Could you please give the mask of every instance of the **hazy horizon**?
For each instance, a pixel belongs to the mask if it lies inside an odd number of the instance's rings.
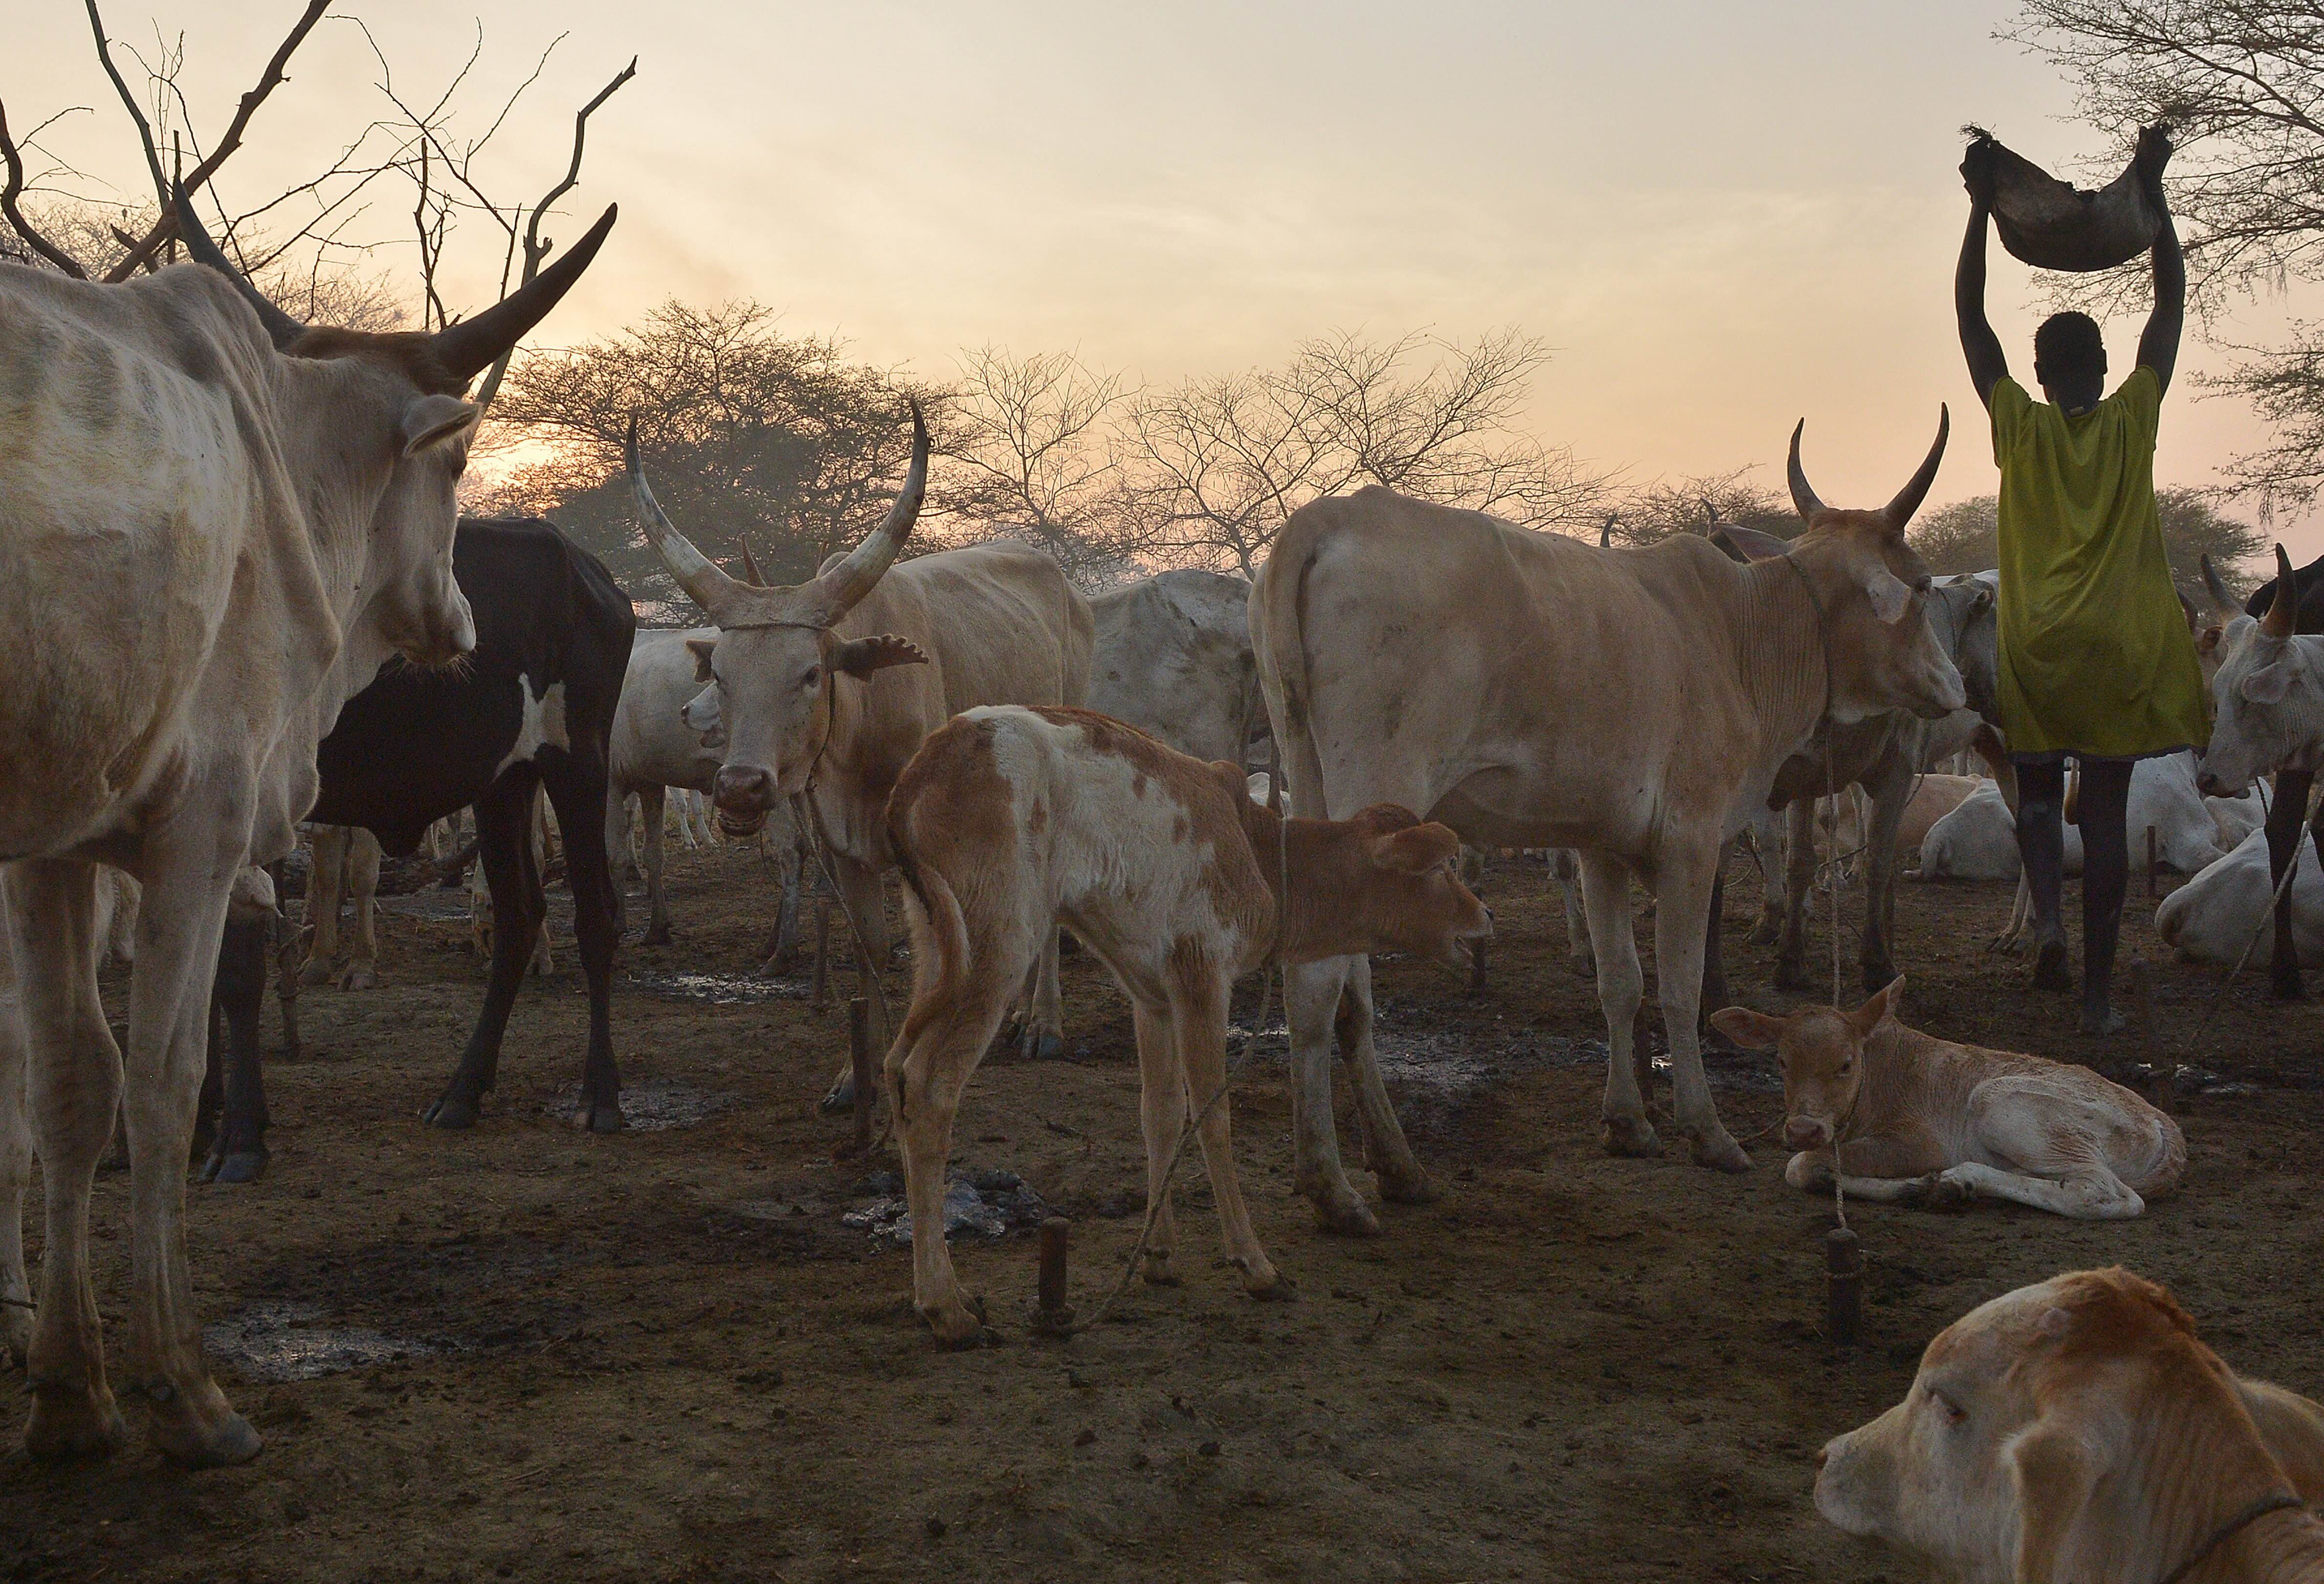
[[[613,331],[665,298],[764,301],[790,333],[837,333],[862,360],[945,379],[962,347],[1064,350],[1144,383],[1280,363],[1300,338],[1338,329],[1465,338],[1515,324],[1553,347],[1523,418],[1530,433],[1638,482],[1752,467],[1779,488],[1786,436],[1805,417],[1807,468],[1827,500],[1876,505],[1904,482],[1950,402],[1956,432],[1932,502],[1990,493],[1997,477],[1954,334],[1950,281],[1966,209],[1956,171],[1967,120],[2055,169],[2126,149],[2129,130],[2073,125],[2070,88],[2041,60],[1990,36],[2015,5],[1778,3],[1747,9],[1691,0],[1594,8],[1348,5],[1322,28],[1289,6],[1201,4],[1120,16],[1040,3],[943,12],[895,4],[751,12],[674,3],[641,28],[632,7],[519,0],[492,8],[469,95],[471,134],[557,32],[570,31],[489,158],[495,193],[535,198],[565,166],[575,109],[635,53],[640,75],[594,118],[582,181],[550,234],[568,239],[609,200],[623,214],[605,255],[532,344],[566,345]],[[317,28],[219,183],[237,208],[311,174],[380,109],[376,65],[358,30],[335,16]],[[97,65],[83,12],[58,2],[14,18],[0,91],[17,131],[69,105],[88,105],[43,140],[135,201],[146,186],[134,133]],[[2266,432],[2239,400],[2201,396],[2197,379],[2279,329],[2296,303],[2267,301],[2190,327],[2157,450],[2158,482],[2203,487]],[[117,41],[186,32],[185,87],[201,130],[215,136],[299,8],[226,3],[106,11]],[[432,97],[472,45],[474,8],[422,0],[366,20],[414,97]],[[1991,310],[2018,373],[2030,377],[2030,332],[2047,305],[2034,275],[1995,248]],[[489,299],[499,256],[472,219],[446,273],[447,302]],[[377,205],[374,268],[412,278],[410,220]],[[2324,551],[2324,522],[2307,513],[2278,527],[2300,560]],[[2139,320],[2107,322],[2116,376],[2128,371]]]

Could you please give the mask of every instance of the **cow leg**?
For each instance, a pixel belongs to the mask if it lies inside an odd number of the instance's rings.
[[[1571,848],[1554,848],[1549,854],[1550,873],[1560,892],[1568,939],[1568,965],[1575,973],[1586,977],[1594,975],[1595,968],[1582,898],[1578,860]]]
[[[809,857],[803,842],[796,842],[779,862],[782,878],[776,928],[770,951],[761,971],[770,977],[786,977],[794,967],[798,949],[798,928],[801,900]]]
[[[1864,837],[1867,858],[1864,926],[1858,961],[1866,993],[1877,993],[1897,977],[1889,943],[1893,938],[1895,894],[1901,857],[1898,841],[1902,820],[1917,776],[1909,760],[1892,745],[1868,773],[1871,809]]]
[[[383,851],[374,834],[367,829],[355,828],[347,832],[346,890],[353,907],[353,948],[347,966],[337,975],[337,987],[343,991],[361,991],[377,985],[376,894]]]
[[[883,1000],[880,988],[888,955],[883,888],[877,870],[844,854],[833,852],[835,875],[844,905],[854,924],[849,934],[858,958],[860,994],[869,999],[874,1047],[889,1039]],[[855,1104],[852,1060],[844,1056],[838,1075],[818,1106],[826,1116],[850,1112]],[[1021,971],[1006,987],[1012,992],[1022,984]]]
[[[2135,1218],[2144,1211],[2144,1198],[2100,1163],[2090,1172],[2059,1181],[2014,1172],[1978,1163],[1964,1163],[1908,1185],[1919,1193],[1903,1200],[1909,1204],[1950,1200],[1949,1187],[1960,1196],[1998,1199],[2081,1220],[2113,1220]]]
[[[1816,866],[1816,798],[1795,798],[1787,808],[1784,873],[1786,900],[1775,977],[1776,988],[1795,992],[1809,991],[1816,987],[1807,970],[1807,937]],[[1827,925],[1837,928],[1836,918]]]
[[[1714,873],[1703,943],[1703,971],[1702,1005],[1713,1012],[1730,1004],[1723,961],[1723,939],[1724,877],[1728,858],[1734,849],[1731,843],[1722,848],[1719,865]],[[1711,1037],[1725,1044],[1724,1037],[1711,1030]]]
[[[2297,857],[2313,780],[2313,772],[2288,769],[2277,771],[2265,823],[2272,894]],[[2306,1000],[2292,922],[2292,888],[2286,887],[2274,905],[2274,935],[2270,965],[2271,994],[2280,1000]]]
[[[301,984],[318,987],[329,982],[339,950],[339,922],[351,830],[346,827],[315,826],[310,838],[310,868],[304,917],[312,932],[307,962],[300,974]]]
[[[1146,1249],[1140,1275],[1152,1285],[1177,1286],[1181,1279],[1175,1263],[1177,1243],[1167,1169],[1187,1124],[1185,1075],[1169,1005],[1133,1001],[1133,1021],[1140,1070],[1139,1116],[1148,1176]]]
[[[122,1063],[97,996],[94,962],[94,867],[84,864],[36,860],[0,869],[15,964],[32,1127],[42,1168],[45,1200],[43,1278],[27,1351],[27,1386],[33,1400],[26,1445],[36,1459],[98,1455],[116,1450],[125,1432],[106,1378],[98,1314],[88,1260],[88,1210],[97,1163],[114,1130],[122,1088]]]
[[[1062,1005],[1057,931],[1052,930],[1038,959],[1029,970],[1025,993],[1027,1006],[1020,1055],[1027,1061],[1060,1061],[1065,1052],[1062,1037]]]
[[[672,938],[666,897],[666,833],[665,816],[667,788],[649,785],[639,792],[640,815],[643,827],[644,867],[649,901],[649,923],[642,941],[650,945],[668,944]]]
[[[604,804],[605,783],[602,767],[583,755],[569,755],[561,763],[552,760],[544,780],[565,838],[567,881],[575,903],[575,933],[589,1000],[589,1033],[576,1125],[601,1134],[619,1131],[623,1125],[620,1103],[620,1079],[610,1035],[610,976],[620,937],[618,893],[613,882],[610,857],[603,847],[603,826],[589,814]]]
[[[1224,1046],[1231,981],[1204,965],[1191,965],[1173,976],[1169,1024],[1176,1045],[1167,1087],[1181,1091],[1197,1120],[1197,1134],[1221,1223],[1226,1261],[1241,1272],[1245,1290],[1257,1298],[1290,1298],[1293,1285],[1273,1266],[1255,1232],[1240,1187],[1231,1149],[1231,1100],[1222,1094],[1229,1085]],[[1141,1038],[1141,1079],[1147,1082],[1147,1058]],[[1149,1183],[1156,1175],[1149,1133]],[[1160,1163],[1167,1170],[1167,1153]]]
[[[1762,948],[1777,943],[1782,937],[1786,912],[1784,881],[1785,812],[1763,808],[1757,811],[1746,829],[1762,883],[1762,913],[1747,937],[1747,944]]]
[[[616,788],[609,790],[605,820],[605,846],[613,866],[617,885],[625,886],[640,879],[641,871],[637,855],[633,848],[632,799],[636,797],[642,810],[643,792]]]
[[[1347,1178],[1339,1150],[1333,1091],[1331,1057],[1336,1015],[1353,965],[1363,959],[1340,958],[1282,968],[1294,1104],[1294,1191],[1310,1200],[1323,1231],[1362,1236],[1376,1236],[1379,1227],[1372,1211]]]
[[[1439,1197],[1406,1141],[1380,1074],[1375,1042],[1370,959],[1354,958],[1335,1016],[1335,1030],[1342,1058],[1347,1064],[1360,1130],[1364,1165],[1377,1175],[1383,1198],[1390,1202],[1416,1205],[1433,1202]]]
[[[890,1049],[883,1066],[911,1214],[914,1304],[941,1344],[958,1346],[974,1341],[982,1331],[982,1318],[964,1301],[945,1241],[944,1204],[954,1125],[964,1087],[999,1029],[1010,987],[1022,977],[1022,964],[972,963],[961,978],[959,998],[948,1003],[926,1003],[916,996],[901,1038]],[[933,990],[935,975],[929,971],[922,987]]]
[[[1655,931],[1658,988],[1670,1053],[1675,1125],[1692,1141],[1694,1163],[1732,1172],[1749,1171],[1750,1159],[1722,1125],[1702,1070],[1698,1030],[1702,1002],[1703,921],[1709,905],[1719,850],[1715,845],[1706,853],[1668,852],[1657,875]]]
[[[0,1346],[19,1368],[25,1364],[32,1336],[31,1292],[24,1259],[22,1223],[34,1154],[27,1106],[30,1059],[16,980],[14,948],[5,917],[0,917]],[[6,912],[5,883],[0,885],[0,915]]]
[[[270,1120],[263,1087],[261,1022],[267,970],[269,914],[238,908],[230,913],[223,933],[213,994],[225,1024],[225,1039],[210,1042],[210,1061],[222,1068],[222,1116],[209,1153],[199,1172],[201,1181],[236,1185],[255,1181],[263,1172],[269,1156],[263,1137]]]
[[[1583,852],[1580,863],[1597,970],[1598,996],[1607,1023],[1609,1051],[1608,1084],[1601,1111],[1603,1147],[1616,1155],[1646,1156],[1659,1153],[1660,1144],[1647,1115],[1634,1058],[1637,1051],[1637,1014],[1643,997],[1644,974],[1637,953],[1628,865],[1609,854]]]
[[[504,773],[475,804],[480,869],[489,887],[488,907],[492,920],[490,970],[483,1007],[460,1061],[442,1094],[422,1113],[424,1125],[458,1130],[475,1125],[483,1096],[495,1087],[497,1059],[508,1018],[532,952],[533,937],[545,906],[532,857],[530,826],[537,774],[529,764],[520,764]]]

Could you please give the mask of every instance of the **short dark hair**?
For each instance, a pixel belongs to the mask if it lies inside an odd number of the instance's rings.
[[[2037,373],[2046,375],[2046,384],[2064,384],[2078,375],[2101,379],[2106,370],[2106,354],[2099,327],[2090,316],[2078,311],[2065,311],[2052,315],[2038,329],[2034,338]]]

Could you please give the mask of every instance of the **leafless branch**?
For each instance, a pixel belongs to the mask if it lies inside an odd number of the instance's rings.
[[[17,144],[11,137],[6,125],[5,105],[0,105],[0,159],[5,159],[5,185],[0,185],[0,213],[29,246],[65,273],[86,280],[86,273],[78,263],[45,237],[23,216],[18,200],[24,188],[24,168]]]
[[[115,62],[96,0],[84,0],[100,60],[137,129],[157,201],[164,214],[171,208],[171,198],[151,125]]]

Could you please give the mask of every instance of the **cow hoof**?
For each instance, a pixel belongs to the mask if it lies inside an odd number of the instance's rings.
[[[1576,954],[1568,956],[1567,962],[1570,970],[1578,977],[1594,980],[1597,971],[1594,958],[1587,954]]]
[[[1747,1173],[1753,1169],[1748,1153],[1721,1130],[1708,1135],[1696,1135],[1691,1139],[1692,1157],[1696,1165],[1735,1174]]]
[[[642,938],[642,944],[651,946],[669,945],[672,940],[672,931],[667,921],[658,921],[650,924]]]
[[[1651,1124],[1642,1118],[1631,1119],[1610,1118],[1604,1121],[1601,1132],[1601,1141],[1606,1153],[1616,1156],[1642,1158],[1658,1156],[1662,1152],[1662,1145]]]
[[[264,1440],[244,1416],[229,1410],[218,1422],[205,1425],[175,1417],[166,1423],[157,1413],[152,1433],[158,1450],[180,1467],[195,1469],[233,1467],[250,1462],[262,1452]]]
[[[1028,1038],[1028,1060],[1038,1061],[1062,1061],[1065,1054],[1065,1049],[1060,1034],[1044,1030],[1037,1038]]]
[[[1264,1302],[1296,1302],[1298,1297],[1296,1285],[1288,1276],[1278,1270],[1275,1273],[1271,1281],[1262,1286],[1246,1287],[1247,1295],[1255,1301]]]
[[[343,992],[364,991],[374,988],[377,986],[377,975],[368,965],[352,964],[337,977],[337,988]]]
[[[929,1326],[934,1339],[939,1347],[952,1350],[973,1348],[984,1341],[989,1329],[980,1316],[955,1300],[949,1304],[923,1306],[920,1312]]]
[[[464,1130],[474,1127],[478,1118],[478,1103],[467,1098],[447,1093],[429,1107],[422,1116],[423,1125],[447,1130]]]
[[[1402,1205],[1425,1205],[1435,1202],[1442,1197],[1425,1172],[1416,1169],[1410,1175],[1392,1175],[1385,1172],[1378,1173],[1381,1197],[1386,1201]]]
[[[213,1153],[203,1168],[200,1180],[207,1183],[233,1185],[254,1182],[263,1174],[268,1158],[265,1151],[234,1151]]]
[[[586,1104],[577,1108],[574,1119],[575,1127],[595,1134],[609,1135],[622,1131],[625,1126],[625,1120],[618,1104],[590,1106]]]
[[[302,987],[318,987],[329,983],[332,976],[328,963],[310,959],[301,968],[299,975],[299,982]]]
[[[47,1462],[106,1458],[118,1450],[125,1440],[125,1425],[108,1392],[88,1393],[35,1388],[25,1444],[31,1458]]]
[[[1941,1173],[1933,1173],[1909,1182],[1898,1201],[1912,1207],[1933,1210],[1955,1209],[1967,1205],[1974,1197],[1973,1191],[1966,1185],[1950,1179]]]
[[[1828,1196],[1834,1192],[1835,1183],[1833,1170],[1829,1162],[1817,1162],[1808,1166],[1797,1185],[1804,1191],[1814,1195]]]
[[[1775,944],[1780,937],[1780,925],[1764,919],[1748,932],[1744,942],[1754,949],[1763,949]]]
[[[1342,1193],[1318,1194],[1312,1197],[1320,1231],[1330,1235],[1361,1237],[1379,1236],[1380,1228],[1376,1214],[1360,1195],[1349,1191]]]
[[[851,1114],[855,1109],[852,1077],[835,1083],[818,1102],[817,1109],[823,1116],[836,1116]]]

